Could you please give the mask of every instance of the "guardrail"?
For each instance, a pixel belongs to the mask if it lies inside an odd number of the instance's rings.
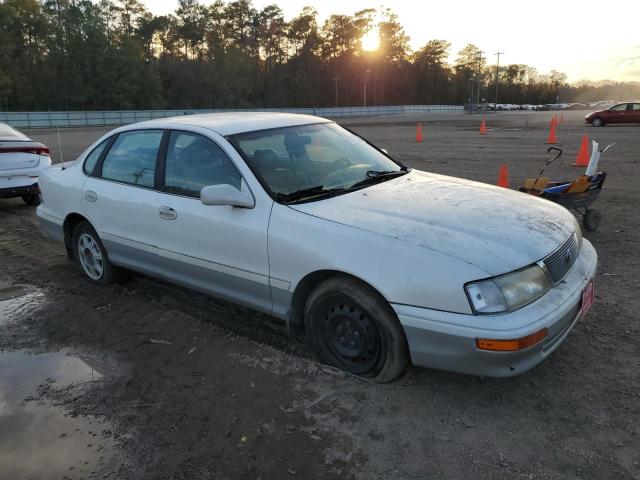
[[[331,118],[389,115],[396,115],[407,113],[456,111],[462,112],[465,107],[454,105],[403,105],[399,106],[343,107],[303,108],[266,108],[244,109],[202,109],[180,110],[134,110],[112,111],[62,111],[40,112],[0,112],[0,122],[6,123],[17,128],[85,127],[94,126],[112,126],[123,125],[152,119],[195,114],[223,112],[279,112],[307,114]]]

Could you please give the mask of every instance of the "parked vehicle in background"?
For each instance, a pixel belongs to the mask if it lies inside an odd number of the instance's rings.
[[[588,108],[586,104],[582,103],[570,103],[572,104],[568,104],[564,109],[565,110],[584,110]]]
[[[585,123],[590,124],[597,127],[609,124],[640,123],[640,102],[623,102],[615,105],[603,110],[592,112],[585,116]]]
[[[28,205],[32,206],[37,204],[39,199],[38,180],[39,174],[51,165],[50,153],[49,148],[41,143],[34,141],[25,135],[6,124],[0,122],[0,198],[11,198],[20,197]]]

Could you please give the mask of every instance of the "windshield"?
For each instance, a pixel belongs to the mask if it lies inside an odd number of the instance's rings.
[[[334,123],[324,123],[250,132],[232,136],[228,139],[239,151],[264,186],[278,200],[286,203],[320,198],[329,194],[339,194],[392,178],[407,172],[405,168],[392,160],[359,137]]]

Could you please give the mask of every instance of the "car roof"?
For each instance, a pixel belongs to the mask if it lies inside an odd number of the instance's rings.
[[[4,123],[0,123],[0,141],[31,141],[31,139],[22,133],[16,130],[8,125]]]
[[[171,117],[151,120],[131,125],[131,127],[138,128],[142,126],[159,126],[163,124],[177,124],[202,127],[212,130],[223,136],[260,130],[318,123],[328,123],[332,120],[310,115],[273,112],[225,112],[223,113],[212,113]]]

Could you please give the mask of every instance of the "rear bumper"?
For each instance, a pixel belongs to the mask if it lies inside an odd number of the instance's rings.
[[[21,185],[6,187],[2,188],[0,183],[0,198],[9,198],[20,197],[26,195],[38,195],[39,193],[38,186],[37,182],[26,185]]]
[[[415,365],[475,375],[495,377],[507,377],[523,373],[540,363],[560,345],[583,314],[581,310],[582,290],[595,275],[597,262],[596,252],[586,239],[583,243],[578,259],[566,277],[542,298],[518,311],[499,316],[476,316],[452,313],[394,304],[394,308],[405,331],[412,361]],[[512,352],[498,352],[477,349],[476,338],[501,339],[514,339],[521,338],[539,331],[547,328],[547,335],[542,341],[525,349]]]
[[[39,220],[39,228],[46,236],[54,240],[60,241],[64,241],[64,230],[62,221],[47,214],[44,205],[40,205],[36,210],[36,214]]]

